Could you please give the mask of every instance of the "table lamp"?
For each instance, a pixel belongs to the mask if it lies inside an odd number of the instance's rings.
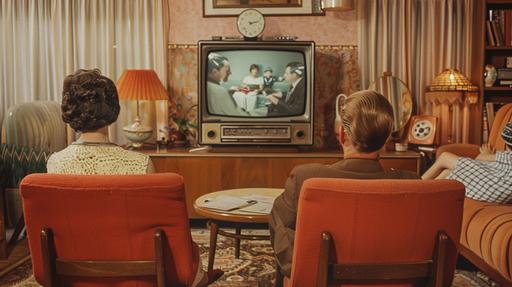
[[[137,100],[137,113],[133,123],[126,126],[123,129],[125,136],[132,142],[131,146],[138,148],[142,146],[145,141],[151,137],[153,131],[152,127],[147,126],[142,123],[139,114],[139,100],[168,100],[168,95],[166,91],[154,70],[148,70],[126,69],[117,82],[117,86],[119,99],[126,100]]]
[[[435,77],[431,84],[430,89],[432,91],[477,91],[478,87],[474,85],[461,73],[456,69],[444,69],[439,75]]]
[[[436,143],[440,145],[452,143],[469,143],[471,133],[477,123],[474,123],[475,119],[471,117],[471,113],[474,113],[477,106],[479,95],[478,86],[472,84],[461,72],[456,69],[445,69],[433,79],[430,86],[430,90],[425,93],[427,101],[432,105],[432,115],[438,118],[438,123],[436,139]]]

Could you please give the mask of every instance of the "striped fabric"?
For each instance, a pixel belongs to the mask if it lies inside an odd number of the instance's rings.
[[[2,126],[2,143],[20,147],[29,147],[41,150],[58,151],[66,147],[66,126],[62,119],[61,114],[60,104],[53,101],[33,101],[16,105],[9,108],[3,121]]]
[[[483,260],[490,268],[498,272],[508,281],[512,283],[512,206],[478,201],[466,198],[464,206],[464,211],[461,236],[461,244]]]
[[[52,152],[25,147],[20,147],[11,145],[1,144],[0,147],[0,189],[11,187],[17,187],[22,178],[27,175],[33,173],[46,173],[46,163]]]

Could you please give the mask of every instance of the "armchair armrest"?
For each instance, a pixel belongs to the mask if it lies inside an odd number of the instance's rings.
[[[436,154],[436,158],[439,158],[440,154],[444,152],[450,152],[459,156],[474,158],[480,153],[479,150],[480,147],[478,145],[470,144],[448,144],[442,146],[438,148]]]

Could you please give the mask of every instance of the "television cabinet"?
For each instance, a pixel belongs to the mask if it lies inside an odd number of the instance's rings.
[[[254,152],[255,148],[248,148],[246,152],[212,152],[190,153],[188,149],[169,149],[165,151],[148,150],[142,151],[150,156],[157,172],[172,172],[180,174],[184,177],[187,207],[190,218],[202,218],[194,210],[193,206],[196,199],[202,195],[220,190],[257,187],[264,188],[283,188],[289,173],[295,166],[310,163],[322,163],[327,164],[336,162],[343,158],[343,154],[339,151],[307,151],[293,152],[284,150],[283,152]],[[381,153],[380,161],[385,169],[397,169],[413,171],[420,174],[422,162],[422,157],[420,153],[412,151],[404,152],[387,152]]]

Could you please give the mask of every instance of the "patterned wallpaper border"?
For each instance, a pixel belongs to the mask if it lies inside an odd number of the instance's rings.
[[[340,92],[348,95],[360,90],[360,72],[358,62],[358,50],[356,45],[316,45],[315,64],[315,117],[314,134],[315,148],[337,148],[338,144],[334,134],[333,126],[335,115],[335,98]],[[197,120],[197,48],[198,44],[168,44],[168,75],[169,91],[171,99],[169,105],[170,122],[181,123],[185,122],[190,123],[189,127],[194,127]],[[196,133],[195,128],[190,128],[191,133]]]

